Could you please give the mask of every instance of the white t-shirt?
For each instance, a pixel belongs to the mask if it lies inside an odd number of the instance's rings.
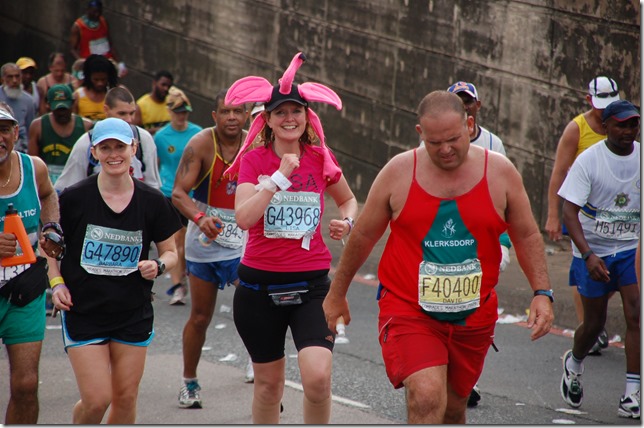
[[[558,195],[581,208],[578,217],[586,239],[591,249],[597,256],[601,257],[636,248],[639,239],[640,223],[640,143],[636,141],[632,153],[626,156],[620,156],[610,151],[606,145],[606,140],[602,140],[586,150],[576,159],[559,191]],[[573,242],[573,255],[577,257],[582,255]]]
[[[491,151],[497,152],[507,157],[502,141],[500,138],[485,128],[479,125],[480,131],[478,136],[473,140],[471,140],[471,144],[486,148]]]
[[[54,185],[55,190],[60,193],[61,191],[87,177],[87,173],[89,162],[89,156],[90,138],[89,133],[85,132],[75,143],[61,174]],[[157,154],[157,149],[153,138],[149,132],[138,126],[140,138],[140,142],[143,152],[143,161],[146,167],[145,171],[141,171],[142,168],[140,162],[136,156],[131,157],[133,158],[134,177],[159,190],[161,183],[158,167]],[[96,174],[100,171],[100,164],[93,168],[93,173]]]

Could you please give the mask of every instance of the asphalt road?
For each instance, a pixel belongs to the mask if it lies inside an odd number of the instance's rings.
[[[489,351],[480,384],[483,397],[478,407],[468,410],[468,423],[492,425],[503,424],[639,424],[639,422],[616,417],[617,404],[624,387],[624,351],[619,342],[613,344],[599,357],[587,357],[584,378],[584,405],[577,411],[572,411],[560,398],[561,356],[571,345],[570,330],[575,324],[573,307],[566,281],[570,254],[565,245],[553,245],[548,248],[548,262],[556,300],[555,307],[557,328],[549,335],[535,342],[530,342],[528,329],[520,322],[531,299],[531,293],[514,256],[508,270],[503,273],[498,288],[502,321],[497,327],[495,342],[500,352]],[[171,283],[163,276],[155,286],[158,298],[154,303],[156,336],[149,349],[145,375],[141,384],[137,424],[250,424],[250,404],[253,386],[243,383],[247,355],[234,327],[231,309],[234,289],[220,291],[215,313],[203,351],[199,372],[204,410],[180,410],[176,403],[181,377],[181,333],[189,312],[189,306],[169,306],[164,292]],[[394,390],[386,377],[377,337],[376,270],[378,259],[384,245],[383,238],[348,290],[353,320],[347,328],[349,343],[336,345],[334,355],[332,424],[401,424],[406,422],[404,390]],[[79,397],[71,368],[62,347],[60,320],[48,318],[40,371],[40,424],[67,424],[71,422],[71,408]],[[286,387],[282,423],[302,424],[300,382],[296,353],[289,335],[286,348]],[[4,379],[0,392],[0,410],[5,408],[8,398],[8,373],[6,353],[0,354],[0,379]],[[623,334],[619,319],[621,305],[615,297],[611,302],[610,335]],[[336,263],[342,248],[341,243],[329,242]],[[330,208],[325,216],[326,220],[335,214]]]

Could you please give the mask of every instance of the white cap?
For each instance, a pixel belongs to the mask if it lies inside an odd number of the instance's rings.
[[[588,88],[592,104],[596,109],[604,109],[611,103],[620,99],[618,87],[614,80],[604,76],[599,76],[590,81]]]
[[[10,112],[0,108],[0,121],[5,120],[13,121],[15,124],[19,124],[19,122],[12,116]]]
[[[256,114],[261,112],[265,110],[264,104],[262,103],[263,104],[258,104],[254,105],[251,111],[251,117],[254,117]]]

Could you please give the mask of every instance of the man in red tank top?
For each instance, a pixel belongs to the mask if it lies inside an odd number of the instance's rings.
[[[494,288],[498,279],[501,256],[499,235],[507,228],[515,247],[519,263],[526,275],[534,295],[528,320],[532,341],[549,333],[553,321],[552,296],[547,270],[543,240],[533,216],[521,176],[509,160],[501,155],[470,144],[469,136],[473,126],[473,118],[467,116],[463,103],[457,95],[446,91],[436,91],[427,95],[419,105],[417,130],[425,146],[402,153],[393,158],[377,176],[343,253],[329,292],[323,305],[329,328],[335,332],[337,319],[342,315],[347,325],[351,319],[346,294],[352,278],[388,226],[392,229],[379,266],[379,338],[388,377],[395,388],[406,387],[408,423],[436,424],[441,423],[464,424],[468,397],[482,370],[486,353],[492,343],[497,315],[497,300]]]
[[[103,5],[101,0],[89,0],[87,7],[86,14],[76,19],[71,29],[70,39],[71,51],[74,59],[86,58],[91,54],[102,55],[117,63],[118,71],[118,77],[121,78],[127,74],[127,68],[123,62],[118,62],[117,53],[112,42],[107,22],[102,15],[102,9]]]

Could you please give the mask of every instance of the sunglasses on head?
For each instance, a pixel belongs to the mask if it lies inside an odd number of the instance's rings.
[[[619,91],[612,91],[614,92],[604,93],[597,93],[593,96],[595,97],[600,98],[605,98],[614,97],[618,95],[619,93]]]

